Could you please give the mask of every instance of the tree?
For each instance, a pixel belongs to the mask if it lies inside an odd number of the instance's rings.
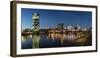
[[[28,28],[24,30],[22,31],[24,32],[32,32],[32,30]]]

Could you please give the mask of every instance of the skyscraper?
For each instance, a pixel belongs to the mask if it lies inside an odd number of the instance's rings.
[[[32,27],[33,33],[38,33],[39,31],[39,14],[35,13],[33,13],[32,18],[32,24],[33,26]]]

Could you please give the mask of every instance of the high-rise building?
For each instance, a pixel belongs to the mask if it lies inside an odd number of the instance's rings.
[[[35,33],[39,32],[39,14],[35,13],[33,13],[32,18],[32,26],[33,24],[32,28],[34,34]]]

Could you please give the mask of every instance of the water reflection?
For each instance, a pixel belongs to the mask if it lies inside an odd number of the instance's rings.
[[[33,35],[32,39],[33,45],[32,43],[32,48],[39,48],[40,36],[41,35]]]
[[[71,33],[67,34],[63,33],[65,34],[57,33],[55,34],[48,34],[48,37],[53,40],[55,40],[56,39],[61,41],[61,43],[62,45],[64,40],[72,41],[76,39],[76,35]]]
[[[77,46],[85,46],[92,45],[91,42],[92,38],[91,35],[92,37],[91,33],[87,32],[86,33],[82,32],[76,33],[71,33],[71,32],[67,34],[65,33],[61,34],[63,33],[54,33],[44,34],[40,34],[36,35],[38,34],[28,35],[22,35],[22,40],[21,38],[22,42],[22,49],[26,49],[37,48],[43,48],[58,47],[62,47]]]

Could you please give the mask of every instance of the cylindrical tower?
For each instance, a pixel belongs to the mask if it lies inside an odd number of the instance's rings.
[[[35,13],[33,13],[32,16],[32,23],[33,27],[32,25],[33,35],[35,33],[39,33],[39,14]]]

